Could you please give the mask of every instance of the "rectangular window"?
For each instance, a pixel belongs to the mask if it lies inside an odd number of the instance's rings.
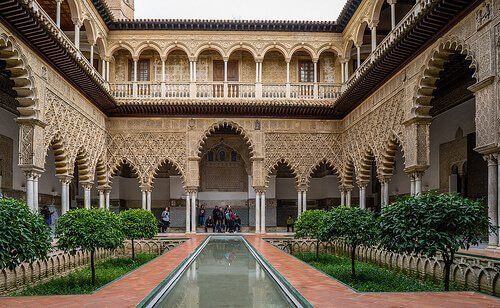
[[[299,82],[314,82],[314,63],[311,61],[299,61],[298,63],[299,77]],[[317,73],[318,77],[317,79],[319,82],[319,62],[317,65]]]
[[[144,60],[139,60],[137,64],[137,70],[138,76],[137,81],[149,81],[150,79],[150,63],[149,59],[142,59]],[[133,81],[134,79],[134,62],[131,60],[129,60],[129,81]]]

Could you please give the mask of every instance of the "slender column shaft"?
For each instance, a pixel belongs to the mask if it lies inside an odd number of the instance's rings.
[[[340,198],[341,198],[340,202],[341,201],[340,205],[343,206],[345,205],[345,190],[343,189],[342,188],[340,192],[341,196]]]
[[[228,80],[228,60],[224,60],[224,82],[227,82]]]
[[[39,175],[37,174],[35,174],[33,178],[33,204],[34,210],[35,212],[39,212],[39,200],[38,187],[38,183]]]
[[[317,77],[317,61],[316,61],[314,62],[313,63],[314,72],[313,70],[314,75],[313,78],[314,83],[317,83],[318,82]]]
[[[386,182],[384,186],[384,205],[389,205],[389,182]]]
[[[108,61],[104,62],[106,63],[106,74],[105,81],[109,82],[110,78],[110,62]]]
[[[61,214],[63,214],[67,212],[68,205],[67,202],[67,188],[66,188],[68,184],[64,181],[65,180],[61,181]]]
[[[499,195],[500,191],[500,162],[498,159],[498,155],[497,157],[497,167],[498,165],[497,172],[497,192],[496,190],[497,206],[496,210],[497,212],[497,218],[496,222],[494,219],[492,222],[495,226],[498,226],[500,221],[500,199]],[[500,229],[497,227],[496,229],[497,233],[496,233],[498,240],[498,246],[500,246],[500,237],[499,232],[500,234]]]
[[[74,43],[77,50],[80,50],[80,29],[81,25],[78,23],[77,22],[74,26],[74,35],[75,33]]]
[[[345,82],[345,65],[344,63],[346,62],[341,62],[341,81],[342,83]]]
[[[496,228],[498,227],[498,171],[497,161],[493,155],[489,155],[487,159],[488,165],[488,210],[488,216],[493,226]],[[495,247],[498,245],[499,237],[497,233],[489,232],[489,247]]]
[[[288,60],[286,63],[286,82],[287,84],[290,83],[290,63]]]
[[[196,220],[196,193],[194,190],[191,195],[191,221],[192,233],[196,233],[196,229],[197,225]]]
[[[89,61],[92,66],[93,66],[94,58],[94,45],[92,45],[94,44],[90,45],[90,57]]]
[[[60,28],[61,14],[61,6],[62,0],[56,0],[56,24],[58,28]]]
[[[349,62],[345,62],[344,66],[345,70],[344,74],[345,78],[345,81],[348,81],[349,79]]]
[[[106,81],[106,62],[103,58],[101,61],[101,75]]]
[[[90,209],[91,205],[91,185],[89,184],[83,186],[84,190],[84,206],[86,209]]]
[[[103,190],[99,190],[99,208],[101,208],[101,209],[105,207],[105,199],[104,192]]]
[[[261,229],[261,233],[266,233],[266,204],[265,193],[263,192],[259,195],[261,195],[261,205],[260,203],[261,209],[261,217],[260,221]]]
[[[151,195],[151,191],[147,191],[147,196],[146,194],[147,202],[147,210],[151,211],[151,202],[152,204]]]
[[[395,8],[396,3],[395,2],[391,2],[390,4],[391,12],[391,29],[394,29],[396,25],[396,6]]]
[[[259,77],[258,75],[259,79],[259,83],[262,83],[262,62],[259,62]]]
[[[360,208],[362,209],[366,209],[366,186],[360,186],[359,189],[359,195],[360,201],[359,199]]]
[[[297,203],[298,207],[298,215],[299,217],[302,212],[302,191],[298,191]]]
[[[256,69],[255,72],[256,70],[255,81],[257,84],[259,81],[259,62],[254,63],[256,64]]]
[[[374,25],[371,29],[371,46],[372,52],[375,51],[377,44],[377,33],[376,28]]]
[[[147,207],[147,196],[146,191],[142,191],[141,193],[142,197],[142,201],[141,206],[142,204],[142,209],[144,209],[144,211]]]
[[[33,177],[34,177],[33,173],[29,172],[26,175],[26,200],[29,210],[30,208],[33,212],[35,210],[34,205],[34,194]]]
[[[162,62],[161,77],[161,81],[164,82],[166,81],[166,60],[163,59]]]
[[[347,206],[351,206],[351,190],[349,189],[347,190],[346,191],[346,204]]]
[[[190,194],[188,191],[186,194],[186,233],[190,233],[190,214],[191,210],[190,201]]]
[[[260,233],[260,208],[261,210],[260,201],[260,193],[258,192],[256,192],[255,201],[255,233]]]
[[[133,72],[134,76],[133,77],[133,81],[136,82],[138,81],[137,70],[138,72],[138,60],[134,59],[133,64]]]
[[[305,212],[307,209],[307,191],[303,191],[302,194],[302,212]]]
[[[410,195],[413,196],[415,195],[415,179],[413,175],[410,175]]]
[[[421,184],[422,180],[421,179],[422,175],[418,173],[416,173],[414,177],[415,177],[415,195],[420,194],[422,191]]]
[[[110,191],[106,191],[105,194],[105,205],[106,209],[108,209],[109,211],[110,205]]]
[[[356,46],[357,52],[357,67],[359,68],[361,65],[361,55],[360,46]]]
[[[193,61],[193,82],[197,82],[197,61]]]

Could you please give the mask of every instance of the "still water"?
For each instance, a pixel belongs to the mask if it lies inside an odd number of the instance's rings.
[[[288,307],[292,306],[279,287],[260,265],[251,253],[241,238],[237,237],[211,237],[207,244],[196,258],[182,275],[171,291],[164,295],[154,307]]]

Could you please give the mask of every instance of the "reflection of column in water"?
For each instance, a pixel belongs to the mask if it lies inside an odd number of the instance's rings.
[[[195,259],[192,264],[192,269],[193,289],[193,300],[197,307],[199,306],[200,302],[200,290],[199,286],[197,282],[198,275],[197,270],[197,262]]]
[[[256,275],[256,279],[257,281],[260,280],[261,268],[259,263],[258,262],[254,263],[256,264],[255,269]]]

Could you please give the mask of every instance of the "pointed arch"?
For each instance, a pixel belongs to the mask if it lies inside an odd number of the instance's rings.
[[[354,182],[356,181],[355,176],[355,174],[357,174],[354,160],[352,156],[348,154],[344,165],[342,168],[341,175],[341,181],[342,185],[347,186],[354,186]]]
[[[436,87],[436,82],[439,78],[440,72],[444,69],[444,65],[452,54],[457,53],[464,55],[466,60],[470,61],[470,68],[474,70],[472,78],[477,79],[478,64],[476,58],[468,45],[467,45],[459,39],[454,37],[449,38],[444,38],[439,41],[436,46],[431,52],[425,61],[418,78],[418,82],[414,91],[412,111],[413,116],[429,117],[430,103],[433,97],[433,92]]]
[[[106,165],[103,157],[99,157],[96,164],[95,171],[95,172],[97,176],[97,186],[99,187],[103,187],[110,186],[110,174]]]
[[[371,178],[371,169],[374,161],[376,165],[377,165],[375,153],[373,149],[369,146],[363,152],[361,156],[358,175],[358,181],[361,182],[366,182],[366,183],[370,182]]]
[[[330,160],[325,157],[318,160],[312,165],[307,169],[306,174],[305,173],[302,180],[302,184],[308,187],[313,174],[321,165],[325,165],[332,170],[334,174],[338,177],[340,176],[339,168]]]
[[[87,151],[82,147],[77,151],[76,159],[75,161],[78,169],[78,173],[79,181],[82,182],[92,182],[93,180],[93,174],[91,173],[90,162],[89,156]]]
[[[254,145],[252,141],[251,137],[245,130],[242,126],[233,121],[226,120],[222,120],[213,124],[203,132],[202,136],[199,139],[197,145],[197,156],[201,158],[202,149],[205,144],[208,137],[214,133],[217,129],[224,128],[232,128],[242,136],[248,146],[249,150],[250,157],[254,157]]]
[[[5,33],[0,33],[0,48],[2,51],[0,54],[0,60],[5,61],[5,66],[4,70],[9,71],[10,79],[14,82],[13,89],[17,94],[16,98],[20,105],[18,109],[20,116],[33,117],[38,118],[39,108],[37,108],[37,102],[38,102],[36,86],[33,71],[21,47],[17,44],[15,39]]]

